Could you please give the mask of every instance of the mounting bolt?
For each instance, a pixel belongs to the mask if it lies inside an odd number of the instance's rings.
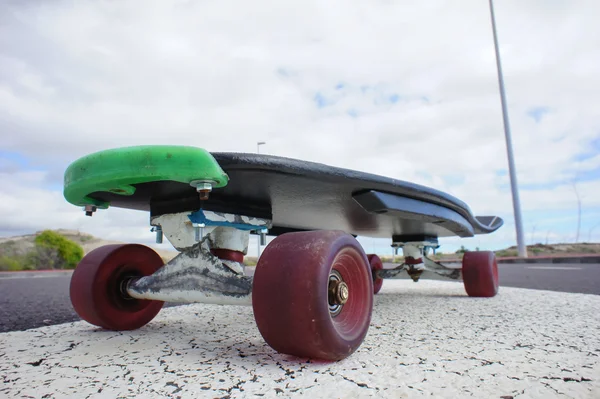
[[[266,245],[266,233],[262,232],[261,231],[259,238],[260,236],[260,245],[262,246]]]
[[[196,180],[191,182],[190,183],[191,186],[196,188],[196,189],[199,194],[200,200],[208,200],[210,192],[212,191],[213,186],[215,183],[214,181],[200,180]]]
[[[163,233],[162,228],[161,226],[157,226],[155,229],[156,237],[156,243],[160,244],[163,243]]]
[[[197,242],[201,241],[204,236],[204,230],[205,224],[198,224],[194,223],[193,225],[195,236],[195,241]]]
[[[95,211],[96,213],[97,208],[96,206],[90,205],[86,205],[84,209],[86,216],[92,216]]]

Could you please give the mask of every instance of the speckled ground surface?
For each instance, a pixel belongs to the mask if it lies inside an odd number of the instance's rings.
[[[490,299],[468,298],[460,283],[449,282],[396,280],[385,282],[382,291],[376,297],[371,329],[363,345],[351,357],[336,363],[313,362],[276,353],[264,343],[254,323],[251,308],[197,304],[165,309],[147,326],[137,331],[122,333],[102,331],[82,321],[25,331],[0,334],[0,398],[154,398],[304,397],[353,398],[371,397],[400,398],[408,397],[479,398],[600,398],[600,296],[501,287],[500,295]]]

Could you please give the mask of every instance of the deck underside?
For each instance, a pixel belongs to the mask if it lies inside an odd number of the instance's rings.
[[[213,153],[214,157],[229,176],[230,180],[226,187],[213,190],[208,201],[200,201],[194,188],[182,183],[163,181],[139,184],[132,196],[124,196],[103,192],[92,193],[91,197],[112,202],[110,206],[150,211],[153,216],[164,214],[203,209],[272,219],[273,227],[268,234],[277,235],[290,231],[326,229],[342,230],[355,235],[390,238],[394,236],[423,235],[438,237],[454,236],[465,237],[493,232],[503,224],[502,220],[493,216],[475,217],[466,204],[440,191],[394,179],[297,160],[265,155],[229,153]]]

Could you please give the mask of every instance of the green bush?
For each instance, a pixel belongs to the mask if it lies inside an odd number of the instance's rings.
[[[515,250],[498,250],[500,251],[496,251],[496,256],[499,257],[514,257],[518,256],[518,252]]]
[[[0,271],[12,271],[31,270],[35,270],[35,263],[32,263],[30,257],[27,255],[15,255],[11,256],[7,255],[2,255],[4,256],[0,256]]]
[[[462,245],[460,249],[455,252],[457,254],[463,254],[467,252],[468,252],[470,251],[463,246],[465,245]]]
[[[1,256],[0,259],[0,271],[15,271],[22,270],[22,267],[18,260],[13,257],[7,256]]]
[[[243,262],[245,266],[256,266],[257,264],[258,259],[255,257],[245,257]]]
[[[36,261],[38,269],[44,267],[54,269],[74,269],[83,257],[84,252],[81,246],[58,233],[50,230],[45,230],[35,238],[36,250]]]
[[[86,242],[92,240],[93,238],[93,237],[88,235],[84,235],[80,237],[80,241],[82,242]]]

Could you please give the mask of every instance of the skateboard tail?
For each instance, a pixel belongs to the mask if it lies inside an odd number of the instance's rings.
[[[195,181],[207,181],[215,188],[224,187],[229,182],[229,178],[212,155],[206,149],[184,146],[154,145],[115,148],[93,153],[78,159],[68,166],[64,176],[64,188],[63,195],[68,202],[77,206],[94,206],[98,208],[105,209],[109,207],[109,202],[91,198],[90,194],[96,192],[107,192],[127,196],[133,195],[136,190],[135,185],[159,181],[172,181],[189,184]]]

